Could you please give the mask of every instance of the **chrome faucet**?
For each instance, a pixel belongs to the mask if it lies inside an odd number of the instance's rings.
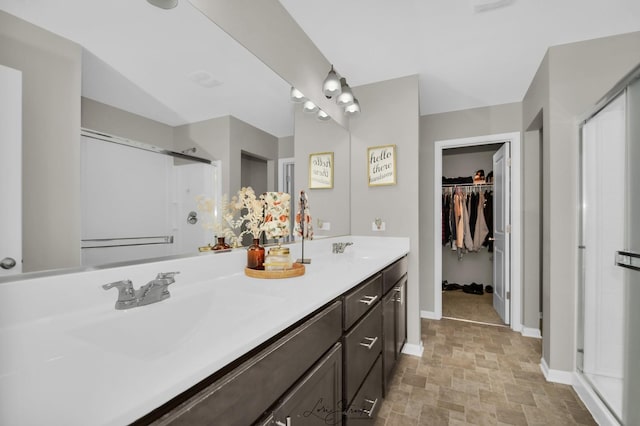
[[[332,253],[336,254],[343,253],[345,249],[348,245],[349,246],[354,244],[351,242],[339,242],[337,243],[333,243],[332,246]]]
[[[175,282],[174,276],[180,272],[169,272],[165,273],[158,273],[155,279],[135,291],[131,280],[124,280],[102,285],[103,289],[108,290],[114,287],[119,290],[118,298],[115,304],[115,309],[120,310],[133,308],[159,302],[170,297],[170,293],[168,289],[169,285]]]

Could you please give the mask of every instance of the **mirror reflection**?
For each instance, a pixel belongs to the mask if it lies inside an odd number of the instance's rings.
[[[289,102],[289,85],[186,2],[169,11],[158,10],[145,1],[115,0],[111,2],[67,0],[63,9],[55,2],[18,2],[0,0],[0,64],[23,72],[23,147],[22,176],[23,199],[22,226],[23,272],[29,272],[133,260],[166,255],[198,253],[198,246],[212,242],[213,236],[193,222],[192,211],[197,213],[196,196],[204,193],[214,198],[236,193],[243,186],[253,186],[257,192],[278,190],[291,193],[306,188],[307,182],[294,183],[294,146],[305,141],[294,141],[294,105]],[[176,153],[183,152],[198,159],[191,160],[110,142],[90,136],[94,132]],[[162,209],[147,198],[153,193],[164,199]],[[118,22],[118,32],[112,27],[98,22]],[[120,206],[140,206],[134,213]],[[119,198],[109,200],[108,193],[117,193]],[[113,256],[116,247],[125,248]],[[75,8],[71,17],[68,7]]]

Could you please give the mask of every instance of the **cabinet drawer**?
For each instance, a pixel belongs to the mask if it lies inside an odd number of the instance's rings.
[[[372,425],[375,423],[376,415],[382,402],[382,364],[381,357],[378,358],[363,384],[346,413],[346,425]]]
[[[382,274],[379,274],[370,279],[345,296],[344,301],[344,330],[348,330],[352,325],[380,299],[381,295]]]
[[[401,277],[407,273],[407,257],[405,256],[383,270],[382,274],[383,278],[383,294],[386,294],[396,283]]]
[[[346,366],[344,374],[345,388],[345,399],[348,404],[351,401],[366,375],[378,356],[381,352],[382,344],[382,332],[381,303],[376,303],[375,307],[348,333],[345,336],[344,344],[345,348],[345,364]]]
[[[178,407],[159,420],[156,424],[187,425],[204,425],[219,424],[245,426],[253,423],[270,407],[333,345],[339,340],[341,328],[341,301],[334,303],[244,362],[227,374],[191,397]]]

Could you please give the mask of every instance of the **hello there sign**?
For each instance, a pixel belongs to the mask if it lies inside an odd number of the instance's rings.
[[[310,154],[309,161],[309,189],[328,189],[333,188],[333,152],[325,152],[323,153],[318,153]]]
[[[392,185],[396,184],[396,163],[395,159],[396,155],[396,145],[388,145],[384,146],[368,147],[368,182],[369,186],[375,186]]]

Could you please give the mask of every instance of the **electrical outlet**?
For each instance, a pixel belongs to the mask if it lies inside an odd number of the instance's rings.
[[[377,225],[376,221],[372,222],[372,231],[385,231],[386,229],[386,225],[384,221],[379,221]]]
[[[326,231],[330,230],[330,226],[331,226],[330,222],[327,222],[323,221],[321,225],[320,230],[322,230]]]

